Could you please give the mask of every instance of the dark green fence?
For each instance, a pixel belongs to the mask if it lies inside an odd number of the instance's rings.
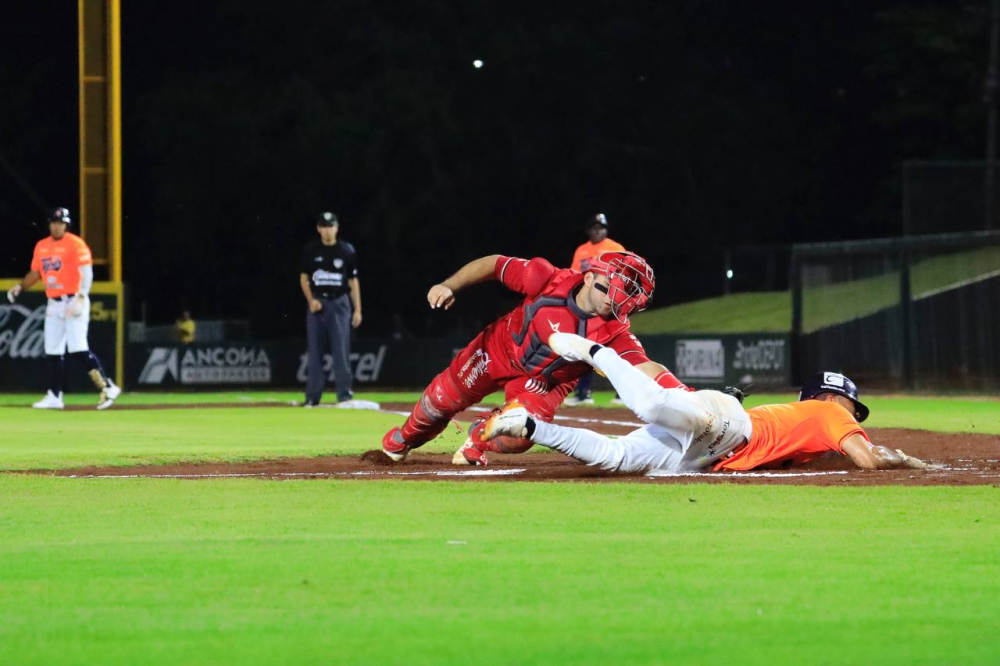
[[[807,374],[822,370],[840,371],[869,386],[996,391],[1000,381],[1000,232],[968,233],[795,246],[792,257],[794,377],[797,381]]]

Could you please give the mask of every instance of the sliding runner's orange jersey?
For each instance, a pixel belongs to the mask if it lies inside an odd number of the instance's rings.
[[[778,466],[804,463],[827,451],[835,451],[843,455],[842,442],[849,436],[858,433],[869,440],[866,433],[848,410],[833,401],[807,400],[801,402],[760,406],[747,410],[752,424],[753,432],[748,444],[731,456],[716,464],[714,470],[748,470],[763,466]]]
[[[62,238],[57,240],[50,236],[41,240],[36,244],[30,269],[41,274],[47,297],[53,298],[76,293],[80,285],[80,267],[92,264],[91,250],[83,239],[67,231]]]

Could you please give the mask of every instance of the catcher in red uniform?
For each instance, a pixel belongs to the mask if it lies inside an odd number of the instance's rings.
[[[383,452],[395,461],[402,461],[410,451],[433,439],[445,428],[453,416],[503,387],[506,401],[517,398],[533,417],[548,423],[580,375],[589,370],[585,363],[567,361],[554,353],[545,342],[554,331],[572,332],[608,347],[666,388],[685,387],[663,366],[649,360],[639,340],[629,332],[628,316],[647,307],[655,286],[654,273],[644,259],[630,252],[607,252],[593,260],[585,273],[569,269],[557,269],[544,258],[526,259],[493,255],[474,260],[443,282],[430,288],[427,298],[432,309],[452,307],[456,293],[469,286],[494,278],[513,291],[526,295],[524,301],[511,312],[490,324],[456,356],[448,368],[432,381],[403,425],[390,430],[382,439]],[[472,425],[468,438],[452,459],[454,464],[487,465],[487,451],[522,453],[531,447],[530,440],[503,436],[489,441],[481,440],[482,421]]]

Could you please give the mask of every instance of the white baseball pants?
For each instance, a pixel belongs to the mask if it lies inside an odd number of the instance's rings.
[[[90,310],[90,302],[88,297],[80,303],[81,313],[77,316],[71,316],[66,312],[74,298],[49,298],[47,303],[44,328],[45,346],[45,354],[50,355],[62,355],[68,353],[88,351],[89,347],[87,339],[89,326]]]
[[[720,459],[751,438],[752,428],[749,417],[737,399],[718,391],[706,390],[691,392],[681,389],[666,389],[622,359],[612,349],[604,348],[595,355],[593,364],[607,376],[626,405],[640,418],[649,424],[622,437],[613,439],[585,429],[573,428],[537,421],[532,439],[535,443],[558,450],[574,458],[609,471],[634,472],[655,470],[686,471],[701,469]]]

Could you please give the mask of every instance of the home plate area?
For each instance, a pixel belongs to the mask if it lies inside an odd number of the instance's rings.
[[[520,455],[491,454],[489,467],[467,468],[451,465],[452,454],[424,453],[418,448],[402,463],[393,463],[379,450],[370,450],[358,457],[344,456],[266,460],[252,462],[179,464],[127,467],[96,467],[40,472],[70,478],[142,477],[196,479],[240,477],[284,480],[321,479],[502,482],[523,481],[666,483],[710,482],[715,483],[861,486],[871,485],[1000,485],[1000,436],[953,434],[893,428],[868,430],[876,442],[946,466],[941,470],[858,470],[844,457],[832,453],[804,466],[785,469],[766,469],[743,472],[654,473],[623,475],[592,468],[554,452],[533,452]],[[624,409],[576,408],[559,412],[556,422],[564,425],[588,428],[611,435],[622,435],[640,425],[632,413]],[[470,422],[490,411],[490,407],[475,407],[456,416],[459,421]],[[400,415],[408,414],[412,403],[382,403],[381,410]],[[259,405],[242,405],[251,409]]]

